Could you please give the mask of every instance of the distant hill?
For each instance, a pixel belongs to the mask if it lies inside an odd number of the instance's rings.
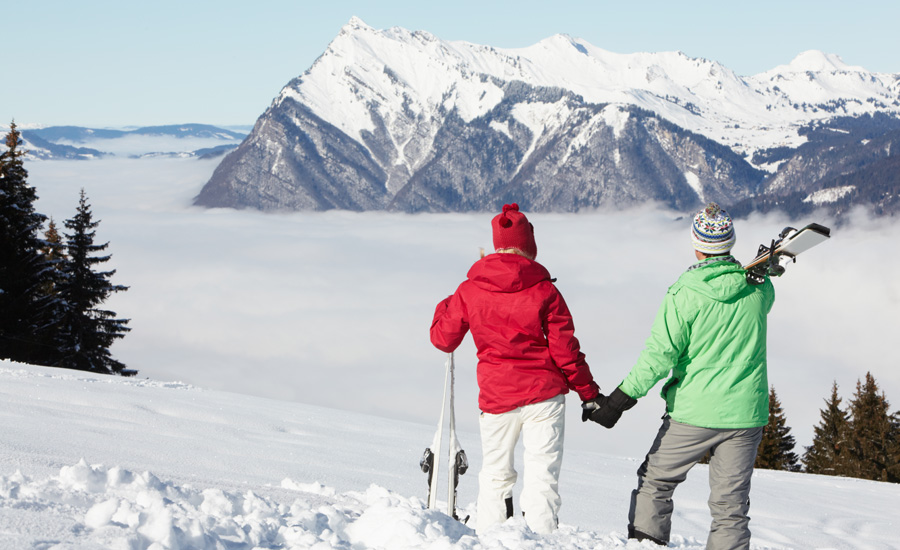
[[[30,156],[43,159],[70,159],[85,160],[99,158],[107,154],[95,149],[91,148],[57,144],[49,141],[40,135],[31,130],[22,131],[22,137],[25,142],[25,147]]]
[[[82,142],[121,138],[131,135],[158,136],[169,136],[181,138],[194,137],[233,140],[242,140],[247,134],[224,129],[214,126],[202,124],[183,124],[181,125],[171,125],[142,127],[130,130],[102,129],[97,129],[74,126],[53,126],[45,128],[30,130],[24,132],[51,142],[65,141]]]
[[[234,148],[245,138],[245,133],[204,124],[183,124],[145,127],[133,129],[100,129],[72,126],[55,126],[21,131],[25,146],[33,158],[45,160],[72,159],[93,159],[108,155],[141,157],[147,155],[158,156],[192,156],[208,158]]]

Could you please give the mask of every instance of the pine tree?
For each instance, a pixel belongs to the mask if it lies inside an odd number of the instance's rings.
[[[831,396],[825,400],[826,408],[820,411],[821,415],[821,421],[814,429],[814,436],[812,445],[806,448],[803,459],[806,472],[825,475],[847,475],[847,466],[849,415],[840,408],[841,400],[838,394],[838,385],[834,380]]]
[[[58,366],[61,356],[60,349],[65,346],[61,331],[68,305],[59,293],[67,276],[64,270],[68,260],[65,251],[65,245],[54,220],[51,218],[47,229],[44,233],[44,245],[41,252],[49,267],[48,271],[49,275],[41,288],[41,293],[46,296],[49,303],[47,307],[48,331],[42,335],[42,341],[45,351],[45,360],[42,364],[53,366]]]
[[[900,482],[900,457],[898,457],[898,447],[897,416],[889,414],[889,405],[883,393],[879,393],[879,389],[873,376],[867,372],[864,384],[858,380],[856,392],[849,404],[851,417],[850,426],[849,456],[847,474],[852,477],[883,481]]]
[[[896,483],[900,477],[900,410],[893,413],[890,417],[892,428],[892,440],[889,452],[890,461],[893,465],[888,468],[888,472]]]
[[[55,222],[51,216],[47,229],[44,233],[44,245],[41,250],[45,258],[52,263],[59,263],[66,257],[65,252],[65,246],[62,239]]]
[[[48,318],[48,309],[51,299],[43,292],[52,271],[41,251],[44,244],[38,233],[47,217],[35,211],[34,204],[37,199],[35,189],[27,184],[27,171],[24,167],[23,157],[26,153],[20,148],[22,141],[15,123],[11,123],[5,142],[6,148],[0,155],[0,358],[46,365],[49,350],[44,344],[51,322]]]
[[[111,284],[110,280],[116,271],[95,272],[94,266],[109,261],[110,255],[101,256],[95,255],[105,250],[109,243],[98,245],[93,243],[99,221],[93,221],[93,215],[83,188],[76,215],[63,223],[72,232],[65,234],[68,259],[63,265],[62,271],[64,275],[58,286],[59,294],[66,304],[59,332],[60,345],[57,366],[108,374],[115,373],[131,376],[137,372],[125,369],[125,365],[111,357],[109,348],[116,339],[122,338],[131,329],[126,326],[129,320],[116,318],[116,313],[97,308],[113,293],[128,290],[126,286]]]
[[[44,233],[44,243],[41,249],[41,253],[46,261],[54,270],[54,276],[49,277],[42,287],[42,293],[49,295],[57,295],[56,287],[63,265],[67,258],[65,252],[65,246],[54,220],[51,217],[47,229]]]
[[[798,457],[793,451],[795,444],[795,438],[789,433],[790,429],[786,424],[786,420],[780,403],[777,397],[774,387],[771,387],[769,395],[769,418],[768,423],[763,429],[763,435],[759,446],[756,461],[753,467],[763,469],[799,471]]]

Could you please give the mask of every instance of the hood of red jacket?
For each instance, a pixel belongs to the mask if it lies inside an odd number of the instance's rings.
[[[533,286],[542,281],[550,281],[551,277],[548,271],[539,263],[514,253],[493,253],[475,263],[470,269],[467,276],[470,281],[483,290],[495,292],[516,292]]]

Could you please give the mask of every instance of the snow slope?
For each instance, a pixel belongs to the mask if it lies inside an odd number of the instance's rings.
[[[513,519],[480,537],[442,512],[424,509],[425,477],[416,464],[435,427],[324,408],[210,390],[181,383],[109,377],[1,361],[0,366],[0,425],[4,425],[0,454],[0,547],[6,549],[45,548],[214,549],[219,548],[414,549],[605,549],[625,546],[624,524],[638,460],[576,450],[568,451],[563,467],[561,529],[546,538],[530,532],[521,519]],[[770,471],[756,471],[753,478],[753,548],[896,548],[900,485]],[[698,466],[677,493],[672,548],[702,548],[708,526],[704,466]],[[473,515],[480,454],[476,435],[460,434],[473,468],[461,481],[459,497],[463,515]]]

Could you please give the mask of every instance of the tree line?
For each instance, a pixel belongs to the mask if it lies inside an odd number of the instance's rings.
[[[126,286],[111,284],[115,270],[99,271],[98,267],[112,257],[103,253],[110,243],[94,244],[99,221],[95,221],[83,188],[74,217],[65,220],[62,236],[53,220],[35,210],[36,190],[27,183],[28,174],[24,166],[21,135],[13,122],[5,140],[6,149],[0,155],[0,358],[33,364],[128,376],[137,374],[111,355],[109,347],[129,331],[128,320],[119,318],[115,313],[101,307],[111,294],[128,290]]]
[[[846,410],[842,408],[837,383],[833,382],[831,394],[825,401],[825,408],[820,410],[821,419],[814,429],[814,438],[801,457],[794,452],[795,442],[773,386],[769,391],[769,423],[764,429],[755,464],[756,468],[792,471],[900,483],[900,412],[889,413],[889,403],[871,373],[866,372],[865,381],[857,381],[856,390]]]

